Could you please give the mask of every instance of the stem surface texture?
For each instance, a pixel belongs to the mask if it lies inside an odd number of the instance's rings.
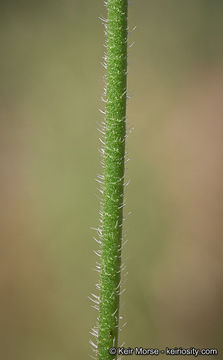
[[[124,178],[125,154],[126,120],[127,60],[127,20],[128,0],[108,0],[106,4],[107,6],[107,20],[105,21],[106,39],[106,85],[105,96],[106,104],[105,127],[104,166],[103,204],[102,208],[101,249],[100,299],[99,304],[98,333],[98,339],[97,350],[98,360],[107,360],[116,359],[118,355],[109,353],[109,349],[113,347],[117,348],[118,344],[119,308],[120,287],[122,230],[123,216]]]

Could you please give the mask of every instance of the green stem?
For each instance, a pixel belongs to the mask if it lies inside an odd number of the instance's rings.
[[[109,354],[109,348],[118,346],[119,305],[121,262],[121,248],[123,216],[124,176],[126,127],[125,123],[126,117],[126,90],[127,68],[127,20],[128,0],[107,0],[107,20],[105,24],[107,36],[106,43],[107,50],[106,59],[106,101],[105,136],[104,163],[103,211],[102,214],[102,233],[100,292],[99,308],[98,331],[98,342],[97,346],[98,360],[106,360],[117,359],[116,355]]]

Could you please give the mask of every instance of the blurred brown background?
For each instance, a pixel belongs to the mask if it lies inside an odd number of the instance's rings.
[[[89,227],[97,227],[99,204],[96,195],[95,175],[101,172],[99,161],[97,123],[103,119],[98,111],[103,88],[103,70],[101,64],[104,48],[104,29],[98,17],[106,15],[102,0],[26,1],[0,1],[0,74],[0,183],[1,195],[0,218],[0,360],[56,360],[87,359],[91,353],[88,333],[97,316],[87,297],[95,288],[97,274],[94,270],[96,258],[92,251],[98,247],[93,240],[94,232]],[[129,161],[125,178],[132,180],[127,190],[127,212],[132,211],[125,224],[129,241],[123,254],[128,270],[127,290],[122,299],[123,323],[129,323],[121,333],[120,343],[125,340],[126,346],[180,346],[217,347],[222,355],[223,313],[223,264],[222,220],[223,170],[222,166],[223,94],[223,2],[219,0],[134,0],[129,9],[129,27],[137,26],[137,30],[130,35],[129,43],[136,42],[129,52],[129,95],[133,97],[128,103],[128,128],[135,127],[128,139]]]

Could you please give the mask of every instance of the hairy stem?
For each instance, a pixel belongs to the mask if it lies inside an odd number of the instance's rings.
[[[98,360],[106,360],[116,359],[116,355],[109,353],[109,348],[118,346],[119,305],[121,261],[121,249],[123,213],[124,178],[126,119],[126,90],[127,68],[127,20],[128,0],[107,0],[107,20],[105,24],[107,37],[106,42],[107,51],[106,56],[106,105],[105,128],[104,175],[103,200],[102,225],[102,236],[100,288],[99,323],[98,324]]]

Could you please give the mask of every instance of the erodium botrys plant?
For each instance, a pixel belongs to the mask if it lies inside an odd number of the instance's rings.
[[[92,346],[98,360],[107,360],[116,359],[116,355],[115,350],[110,348],[117,348],[118,344],[119,314],[119,302],[121,282],[121,262],[124,188],[125,149],[126,127],[126,103],[127,81],[127,20],[128,0],[109,0],[105,3],[107,10],[107,19],[102,19],[105,27],[106,41],[106,50],[104,66],[106,70],[106,80],[105,91],[103,100],[105,103],[105,117],[101,128],[103,149],[101,150],[103,159],[103,175],[97,177],[101,187],[102,199],[100,215],[101,216],[98,230],[100,249],[95,252],[99,256],[100,262],[97,262],[97,268],[100,273],[100,280],[96,288],[100,291],[98,296],[92,294],[90,298],[94,302],[94,306],[99,312],[96,326],[91,330],[91,334],[95,337],[94,341],[90,340]]]

